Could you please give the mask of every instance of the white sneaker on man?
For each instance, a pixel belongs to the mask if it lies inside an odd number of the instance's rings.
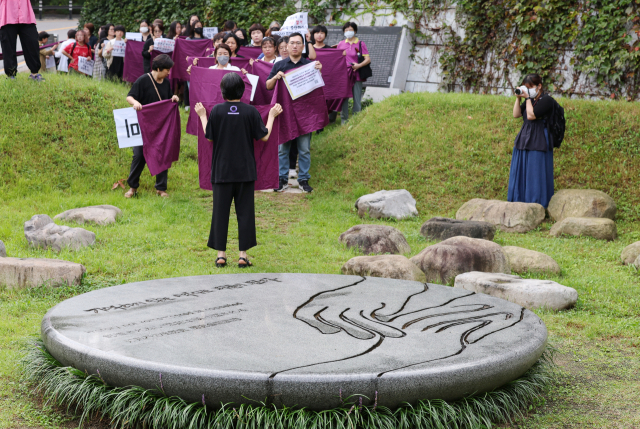
[[[190,110],[190,106],[185,106],[185,112],[187,112],[187,114]]]
[[[296,170],[294,169],[290,169],[289,172],[289,178],[297,178],[298,176],[298,174]]]

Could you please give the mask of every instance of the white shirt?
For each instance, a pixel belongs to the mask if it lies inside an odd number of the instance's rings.
[[[240,71],[240,69],[236,66],[231,65],[230,63],[227,63],[226,67],[220,68],[217,66],[218,65],[209,67],[209,69],[210,69],[229,70],[230,71]]]

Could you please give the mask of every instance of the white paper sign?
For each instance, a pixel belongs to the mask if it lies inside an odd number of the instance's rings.
[[[57,67],[56,66],[55,61],[55,57],[52,55],[50,55],[49,58],[46,59],[45,66],[46,69],[53,68]]]
[[[218,32],[218,28],[216,27],[204,27],[203,30],[203,37],[208,39],[212,39]]]
[[[114,40],[113,43],[113,47],[112,56],[115,57],[125,57],[126,42],[121,40],[121,41]]]
[[[142,42],[143,40],[142,36],[143,37],[142,33],[136,32],[126,32],[125,35],[125,39],[130,40],[138,41]]]
[[[171,39],[163,38],[159,38],[154,40],[154,50],[157,50],[164,53],[168,53],[173,52],[175,45],[175,40]]]
[[[284,23],[281,27],[280,31],[273,32],[271,33],[282,37],[290,35],[294,33],[300,33],[303,37],[303,53],[306,53],[306,34],[308,30],[308,12],[301,12],[288,16]]]
[[[78,71],[87,75],[92,76],[93,72],[94,64],[95,62],[89,58],[83,57],[79,57],[78,60]]]
[[[113,110],[114,117],[118,142],[120,148],[125,148],[143,145],[142,137],[138,121],[137,112],[132,107]]]
[[[285,74],[284,81],[293,100],[311,92],[316,89],[325,85],[319,70],[315,69],[315,62],[303,66],[292,70]]]
[[[253,74],[247,73],[246,76],[252,85],[252,89],[250,101],[253,101],[256,90],[259,80],[259,76]]]

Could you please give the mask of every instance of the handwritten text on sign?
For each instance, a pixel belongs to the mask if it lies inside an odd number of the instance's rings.
[[[310,63],[310,64],[294,69],[286,74],[283,78],[291,96],[292,100],[294,100],[302,96],[311,92],[316,89],[325,85],[319,70],[315,69],[315,62]]]
[[[212,39],[218,32],[218,28],[216,27],[204,27],[203,30],[203,37],[208,39]]]
[[[154,50],[157,50],[164,53],[168,53],[173,52],[175,45],[175,40],[171,39],[163,38],[159,38],[154,40]]]
[[[142,33],[136,32],[126,32],[125,35],[125,39],[128,40],[140,41],[141,43],[143,40],[143,38]]]
[[[300,33],[304,38],[308,29],[308,12],[301,12],[288,16],[286,19],[280,30],[281,31],[272,32],[272,34],[280,36],[280,37],[289,36],[294,33]],[[306,53],[306,42],[303,46],[303,52]]]
[[[78,71],[87,75],[92,76],[93,74],[94,64],[95,62],[89,58],[83,57],[79,57],[78,60]]]
[[[113,42],[114,49],[113,47],[113,49],[112,56],[117,57],[124,57],[125,55],[126,43],[123,41],[117,41],[117,40]]]
[[[143,142],[137,115],[137,112],[131,107],[129,108],[119,109],[113,110],[114,117],[118,142],[120,148],[125,148],[137,146],[142,146]]]

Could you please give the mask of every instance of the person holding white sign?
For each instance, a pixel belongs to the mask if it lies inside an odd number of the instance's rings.
[[[142,50],[144,73],[151,73],[151,53],[154,49],[154,44],[156,39],[161,39],[164,32],[164,26],[161,24],[153,24],[152,36],[147,39]]]
[[[178,95],[172,95],[171,87],[167,78],[174,63],[168,55],[162,54],[153,59],[152,66],[152,72],[141,76],[134,83],[127,97],[127,102],[136,110],[142,110],[144,105],[150,104],[158,101],[171,99],[174,102],[179,102]],[[130,188],[125,194],[125,198],[130,198],[136,195],[141,174],[146,164],[142,146],[133,147],[133,158],[129,175],[127,182]],[[168,170],[156,175],[156,182],[155,186],[157,195],[163,197],[168,197],[167,188]]]
[[[91,51],[89,47],[86,43],[86,33],[83,31],[77,31],[75,35],[75,42],[68,45],[62,52],[63,55],[69,59],[69,73],[79,73],[84,76],[84,74],[78,71],[79,57],[91,58]]]
[[[40,49],[40,57],[41,67],[39,73],[49,72],[56,73],[56,68],[55,63],[54,52],[58,45],[57,43],[50,48]],[[48,41],[49,35],[46,31],[43,31],[38,34],[38,38],[39,46],[47,45]]]
[[[282,79],[287,71],[295,69],[299,67],[313,63],[312,61],[302,57],[303,44],[305,43],[305,38],[299,33],[294,33],[289,36],[289,41],[287,47],[289,57],[280,61],[275,63],[266,83],[267,90],[274,89],[278,80]],[[313,189],[308,182],[310,178],[309,170],[311,162],[310,149],[311,133],[299,136],[295,140],[299,153],[299,172],[298,179],[299,187],[306,193],[311,193]],[[280,145],[279,152],[279,184],[278,193],[288,188],[289,169],[290,165],[289,160],[289,154],[293,140]],[[315,61],[315,68],[321,72],[323,66],[319,61]]]
[[[124,36],[126,32],[125,27],[121,25],[117,25],[115,28],[115,38],[106,43],[103,52],[103,57],[107,59],[107,67],[106,78],[115,80],[122,81],[124,66],[124,53],[123,53],[126,42]],[[113,51],[117,49],[118,53]]]

